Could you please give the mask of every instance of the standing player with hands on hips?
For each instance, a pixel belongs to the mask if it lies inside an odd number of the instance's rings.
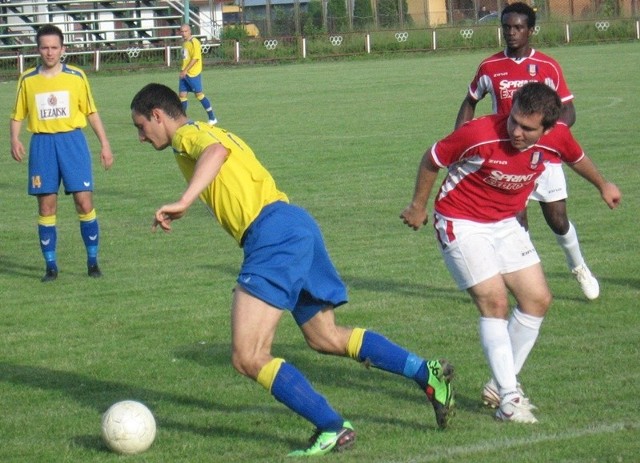
[[[527,3],[515,2],[505,7],[501,14],[502,31],[506,45],[506,49],[489,57],[482,61],[469,87],[467,95],[461,105],[457,118],[455,128],[459,127],[465,122],[473,119],[478,101],[487,95],[491,96],[494,113],[508,114],[511,107],[513,95],[524,83],[534,81],[544,83],[556,90],[563,103],[559,122],[571,127],[577,119],[573,102],[574,97],[567,85],[560,65],[552,58],[531,47],[529,41],[535,30],[536,18],[535,12]],[[594,277],[586,264],[581,251],[577,233],[567,214],[566,200],[568,196],[567,187],[561,161],[557,158],[547,159],[546,170],[538,180],[538,185],[529,199],[538,201],[546,222],[555,235],[557,242],[563,250],[569,268],[578,281],[585,296],[590,300],[598,298],[600,290],[598,280]],[[526,207],[519,216],[523,225],[528,228]]]
[[[199,197],[211,211],[223,228],[243,249],[244,257],[233,295],[231,318],[232,332],[232,363],[238,372],[256,381],[288,408],[313,424],[316,429],[307,448],[291,452],[289,456],[313,456],[346,449],[354,445],[355,433],[352,424],[337,413],[297,368],[283,359],[272,357],[271,350],[278,323],[285,312],[291,312],[309,346],[320,353],[350,357],[359,362],[411,379],[425,392],[434,409],[438,426],[446,429],[454,404],[450,382],[454,368],[446,361],[424,360],[373,331],[336,325],[334,309],[347,302],[346,288],[330,259],[317,223],[304,209],[289,203],[286,195],[277,189],[274,179],[258,160],[250,147],[238,136],[220,128],[188,119],[175,92],[162,84],[149,84],[137,93],[131,103],[132,119],[141,141],[150,143],[157,151],[171,147],[179,167],[189,185],[176,202],[164,205],[155,212],[154,226],[170,232],[174,220],[180,219]]]
[[[556,92],[544,83],[527,83],[514,96],[510,114],[485,116],[468,122],[434,145],[425,153],[419,166],[413,199],[400,215],[404,223],[416,231],[428,221],[427,205],[440,168],[447,169],[447,174],[435,198],[434,207],[434,226],[440,250],[449,271],[459,288],[469,293],[480,314],[479,328],[481,344],[495,382],[498,420],[535,424],[534,406],[524,394],[517,377],[537,339],[539,331],[552,299],[538,255],[525,228],[521,226],[516,216],[524,207],[549,158],[558,157],[598,189],[603,200],[612,209],[618,206],[622,196],[616,185],[606,181],[564,124],[556,124],[561,112],[561,102]],[[509,292],[514,297],[517,305],[509,315]]]

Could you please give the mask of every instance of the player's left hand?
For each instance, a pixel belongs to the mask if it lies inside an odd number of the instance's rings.
[[[110,148],[103,148],[101,151],[101,163],[104,169],[107,170],[112,166],[114,158]]]

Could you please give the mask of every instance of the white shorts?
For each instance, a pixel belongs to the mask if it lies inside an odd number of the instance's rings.
[[[435,212],[434,226],[440,249],[447,267],[459,289],[465,290],[496,275],[514,272],[538,264],[540,260],[528,233],[518,222],[515,218],[506,219],[495,223],[481,223],[465,220],[446,218]]]
[[[531,194],[529,199],[546,203],[558,201],[568,198],[567,185],[563,169],[561,163],[555,163],[545,162],[545,169],[536,182],[536,188]]]

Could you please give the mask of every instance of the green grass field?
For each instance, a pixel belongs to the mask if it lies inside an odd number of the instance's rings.
[[[640,457],[640,294],[638,220],[640,151],[638,73],[640,46],[634,43],[549,49],[563,65],[577,108],[576,136],[607,177],[618,184],[624,195],[622,207],[610,212],[594,188],[568,170],[570,217],[577,227],[586,259],[601,283],[601,298],[586,302],[536,204],[529,209],[530,224],[555,300],[521,379],[538,410],[539,425],[498,424],[478,398],[489,375],[477,335],[478,316],[467,294],[457,291],[439,255],[431,227],[413,233],[397,218],[411,197],[417,164],[425,149],[451,130],[467,84],[487,51],[274,66],[207,69],[203,79],[222,126],[246,138],[292,201],[309,209],[321,224],[330,252],[349,287],[351,301],[337,312],[341,324],[372,328],[427,358],[448,357],[456,366],[457,417],[447,432],[437,432],[432,409],[412,383],[381,371],[368,370],[347,359],[319,355],[307,348],[290,316],[283,319],[273,352],[298,366],[359,431],[355,449],[325,460],[348,462],[636,462]],[[168,234],[150,232],[154,209],[179,195],[185,185],[169,151],[159,152],[138,142],[128,108],[132,95],[150,81],[177,86],[175,71],[89,76],[116,158],[113,168],[104,173],[96,159],[96,208],[100,219],[102,280],[86,277],[85,255],[71,198],[61,197],[58,214],[60,276],[54,284],[39,283],[44,269],[36,234],[36,201],[26,195],[26,163],[17,164],[9,154],[8,131],[0,168],[3,214],[0,229],[0,462],[278,462],[291,450],[305,444],[312,427],[275,401],[259,386],[235,374],[229,362],[229,314],[231,290],[243,254],[199,204]],[[159,431],[153,447],[142,455],[123,458],[109,452],[100,440],[100,416],[114,401],[138,399],[153,409]],[[0,83],[0,97],[8,120],[16,82]],[[206,116],[194,98],[189,109],[193,118]],[[95,149],[95,135],[88,129],[87,137]],[[485,100],[477,113],[490,111]]]

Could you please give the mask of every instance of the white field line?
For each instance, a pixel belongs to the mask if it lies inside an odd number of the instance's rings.
[[[442,460],[453,457],[470,457],[474,454],[488,452],[505,450],[517,447],[548,442],[556,442],[578,438],[592,435],[613,433],[626,429],[636,429],[640,428],[640,423],[620,423],[597,425],[582,429],[569,430],[565,432],[561,432],[514,439],[496,439],[466,446],[457,446],[442,448],[429,447],[430,455],[422,455],[404,460],[396,460],[387,463],[411,463],[428,462]]]

